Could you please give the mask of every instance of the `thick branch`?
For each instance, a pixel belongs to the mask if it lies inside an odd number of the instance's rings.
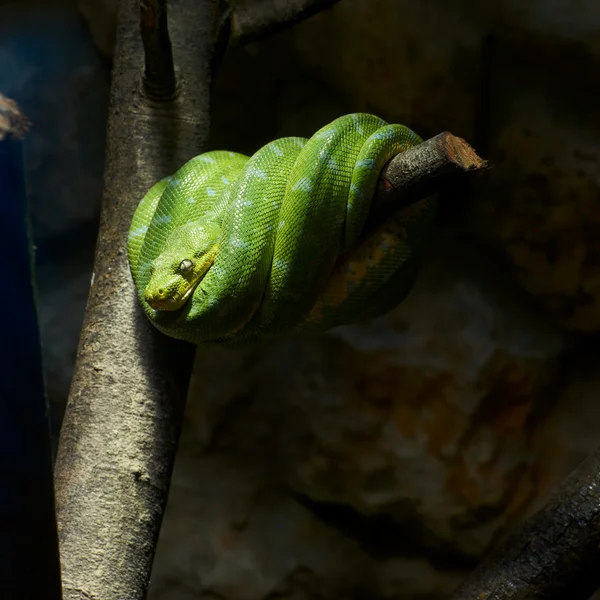
[[[176,82],[171,43],[168,30],[167,11],[167,0],[140,0],[140,29],[144,50],[144,77],[143,81],[145,90],[149,97],[156,100],[170,100],[175,96]]]
[[[232,0],[233,10],[231,29],[231,42],[237,44],[245,44],[282,30],[310,17],[319,12],[334,5],[340,0]]]
[[[505,540],[486,560],[482,562],[452,596],[452,600],[587,600],[600,585],[600,472],[600,447],[575,470],[559,488],[545,507],[527,521],[519,532]]]
[[[215,4],[214,0],[179,0],[170,33],[179,70],[185,76],[185,93],[173,101],[153,105],[141,91],[142,68],[144,59],[139,26],[139,0],[122,0],[120,5],[109,120],[104,198],[92,281],[71,389],[61,433],[55,477],[64,599],[141,600],[145,596],[166,501],[193,357],[193,347],[160,335],[147,321],[138,303],[127,260],[126,241],[132,214],[142,196],[157,180],[175,171],[181,164],[205,149],[209,125],[209,90]]]

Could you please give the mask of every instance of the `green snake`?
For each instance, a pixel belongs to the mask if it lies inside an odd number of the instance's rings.
[[[311,138],[287,137],[270,142],[250,157],[234,152],[211,151],[192,158],[171,176],[152,186],[135,210],[128,236],[128,256],[140,303],[151,322],[166,335],[198,344],[236,344],[260,341],[295,332],[318,331],[380,316],[400,303],[414,283],[418,260],[435,213],[435,199],[428,198],[396,211],[377,225],[368,228],[373,197],[382,168],[393,156],[422,142],[418,135],[404,126],[388,124],[376,116],[361,113],[342,116],[319,130]]]

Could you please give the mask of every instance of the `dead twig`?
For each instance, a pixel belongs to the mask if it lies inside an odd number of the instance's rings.
[[[382,170],[373,203],[374,212],[379,218],[390,211],[410,204],[442,189],[459,176],[469,173],[480,172],[488,168],[488,163],[479,157],[474,150],[465,140],[447,132],[443,132],[402,153],[395,156]]]

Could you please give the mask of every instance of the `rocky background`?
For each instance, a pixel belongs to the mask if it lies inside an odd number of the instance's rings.
[[[342,328],[319,337],[279,341],[256,351],[198,351],[183,437],[152,582],[151,600],[310,598],[438,599],[450,591],[495,541],[541,504],[556,485],[599,441],[600,346],[597,333],[600,329],[600,113],[597,100],[600,81],[600,5],[597,1],[495,0],[476,7],[465,0],[342,0],[335,8],[266,41],[230,52],[215,81],[211,147],[250,152],[277,135],[308,135],[343,112],[368,111],[412,127],[425,137],[447,130],[466,138],[494,167],[467,187],[443,194],[435,238],[413,292],[396,311],[374,322]],[[19,101],[34,125],[26,146],[35,239],[47,385],[57,433],[67,393],[90,276],[100,199],[115,1],[81,0],[78,7],[69,2],[1,4],[0,9],[0,90]]]

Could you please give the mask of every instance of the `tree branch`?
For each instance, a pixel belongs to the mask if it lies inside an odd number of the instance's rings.
[[[231,25],[231,43],[240,45],[255,41],[270,34],[278,32],[308,18],[313,15],[336,4],[340,0],[236,0],[232,2],[233,10]]]
[[[587,600],[600,585],[600,467],[600,447],[561,484],[545,507],[525,522],[520,531],[506,539],[489,557],[480,564],[452,596],[451,600]]]
[[[126,242],[132,214],[140,199],[157,180],[175,171],[181,164],[205,149],[209,126],[209,85],[215,8],[213,0],[180,0],[170,33],[178,66],[185,79],[185,94],[172,101],[155,104],[144,95],[141,80],[144,58],[140,35],[140,0],[122,0],[120,5],[108,132],[105,186],[93,276],[57,458],[55,478],[64,599],[141,600],[145,596],[167,496],[193,358],[193,347],[160,335],[145,318],[137,301],[127,259]]]
[[[466,141],[448,132],[444,132],[392,158],[381,172],[372,207],[372,215],[367,226],[372,227],[397,209],[411,204],[438,191],[461,175],[483,171],[488,168],[488,163],[480,158]]]

